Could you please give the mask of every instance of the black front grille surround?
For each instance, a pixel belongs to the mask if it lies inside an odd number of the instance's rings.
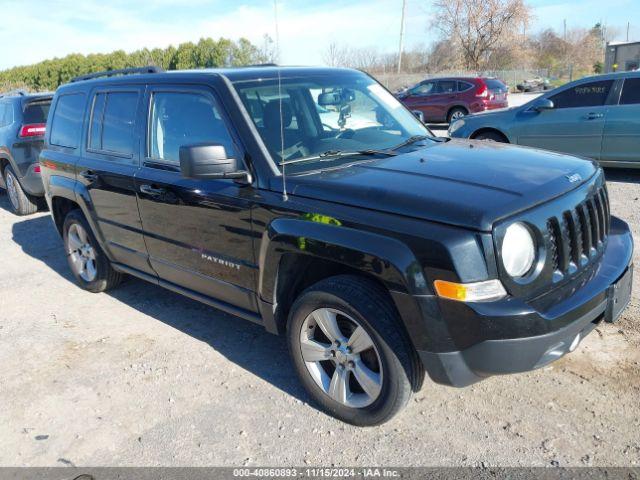
[[[584,272],[597,268],[601,256],[606,246],[610,225],[609,199],[602,170],[576,189],[560,197],[497,224],[494,229],[494,239],[499,276],[506,289],[512,296],[528,299],[537,297],[565,284]],[[505,271],[501,256],[502,242],[508,226],[518,221],[527,226],[537,245],[537,256],[531,271],[521,278],[513,278]]]
[[[608,236],[610,223],[608,198],[606,187],[602,186],[593,194],[570,210],[563,211],[561,215],[552,217],[547,220],[547,233],[549,237],[549,249],[551,257],[555,282],[562,280],[566,275],[570,275],[586,266],[598,256]]]

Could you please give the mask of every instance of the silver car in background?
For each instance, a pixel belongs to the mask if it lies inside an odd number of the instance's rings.
[[[588,157],[598,160],[603,166],[640,168],[640,72],[621,72],[584,78],[550,91],[519,107],[467,116],[451,125],[448,132],[451,137],[478,139],[517,144]]]

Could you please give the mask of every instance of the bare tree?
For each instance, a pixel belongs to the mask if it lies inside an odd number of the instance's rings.
[[[525,30],[531,16],[530,9],[522,0],[436,0],[434,4],[435,14],[434,26],[442,32],[443,38],[454,40],[461,50],[462,56],[466,67],[475,70],[480,70],[488,59],[492,51],[500,45],[517,38],[519,34]]]
[[[277,63],[279,62],[277,46],[269,34],[264,34],[263,39],[263,44],[260,46],[258,55],[261,62],[266,63]]]
[[[341,66],[345,66],[347,54],[348,54],[348,48],[340,46],[333,42],[328,45],[326,50],[323,54],[323,59],[325,63],[329,66],[336,67]]]

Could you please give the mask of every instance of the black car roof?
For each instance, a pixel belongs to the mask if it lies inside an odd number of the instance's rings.
[[[83,86],[106,84],[149,83],[176,81],[202,80],[204,78],[214,76],[223,76],[232,82],[255,80],[264,80],[277,79],[280,72],[281,78],[290,78],[294,76],[331,75],[350,73],[361,73],[356,70],[344,68],[320,67],[307,67],[289,66],[285,67],[269,66],[251,66],[247,67],[201,69],[193,70],[177,70],[152,73],[131,74],[108,77],[100,77],[78,81],[60,86],[58,90],[83,90]]]

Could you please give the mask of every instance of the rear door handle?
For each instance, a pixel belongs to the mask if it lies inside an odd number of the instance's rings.
[[[148,184],[144,184],[140,186],[140,191],[145,194],[152,196],[158,196],[162,195],[166,193],[166,189],[154,187]]]
[[[604,117],[604,114],[600,113],[591,112],[586,115],[586,119],[590,120],[602,118]]]
[[[90,170],[86,170],[80,173],[80,175],[86,180],[90,182],[96,182],[99,178],[97,174]]]

